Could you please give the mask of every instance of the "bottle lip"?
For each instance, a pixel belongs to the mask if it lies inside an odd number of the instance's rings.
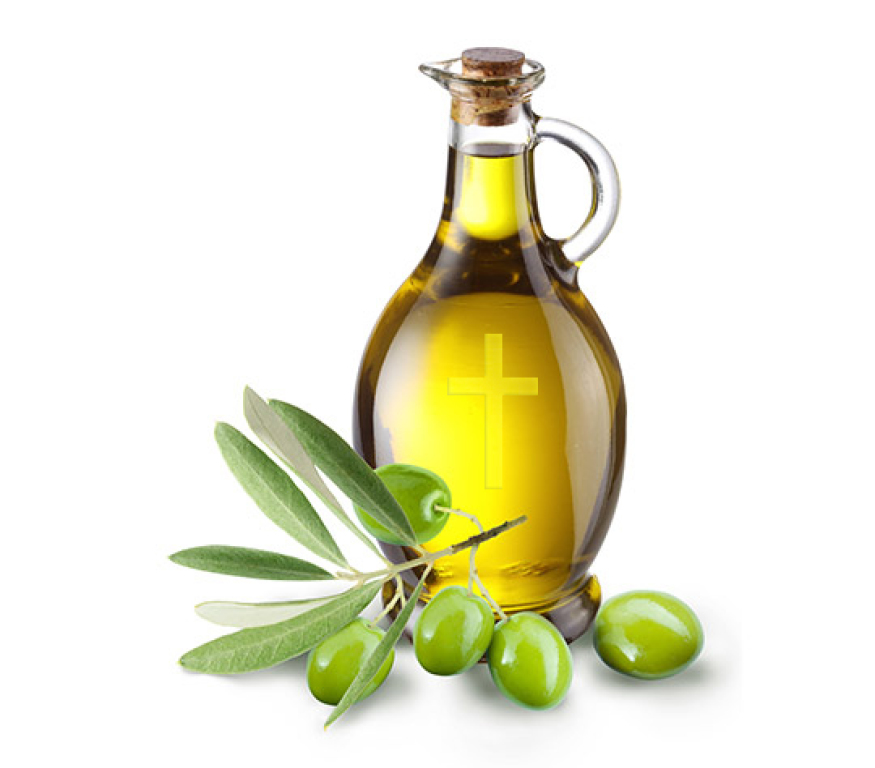
[[[424,63],[418,67],[421,72],[448,89],[453,85],[473,87],[500,87],[523,86],[525,92],[529,93],[543,82],[546,73],[543,65],[532,59],[525,59],[522,66],[523,70],[521,74],[508,77],[479,77],[462,74],[462,57],[447,60]]]

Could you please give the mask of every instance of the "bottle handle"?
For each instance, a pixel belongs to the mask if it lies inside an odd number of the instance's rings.
[[[619,177],[613,160],[603,145],[588,132],[568,122],[556,119],[538,117],[535,127],[535,145],[544,139],[552,139],[574,151],[587,165],[592,181],[592,205],[584,222],[571,237],[555,241],[569,261],[578,266],[602,244],[612,229],[618,214],[620,195]]]

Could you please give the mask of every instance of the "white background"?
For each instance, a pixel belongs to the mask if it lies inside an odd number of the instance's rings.
[[[873,222],[873,52],[865,2],[539,2],[535,3],[33,2],[0,5],[0,318],[2,322],[2,546],[4,763],[17,766],[288,765],[550,765],[871,765],[872,640]],[[583,125],[608,145],[622,174],[624,199],[617,228],[579,276],[621,355],[629,397],[628,463],[617,516],[595,568],[608,595],[639,586],[675,592],[698,610],[706,629],[706,649],[695,667],[668,682],[642,683],[621,678],[600,665],[586,637],[573,647],[576,679],[566,703],[547,714],[518,709],[497,695],[483,667],[459,679],[429,678],[404,646],[386,686],[324,734],[326,710],[306,692],[303,658],[253,676],[218,678],[187,674],[174,663],[182,652],[218,634],[191,610],[204,599],[268,600],[304,594],[304,586],[233,579],[176,568],[165,555],[189,545],[227,543],[297,551],[253,506],[224,467],[211,435],[217,418],[242,426],[243,385],[302,405],[349,435],[351,396],[361,350],[383,305],[421,257],[435,229],[443,191],[448,96],[416,71],[419,62],[450,57],[471,45],[516,46],[548,67],[534,110]],[[585,208],[585,169],[566,149],[547,147],[536,154],[543,219],[554,236],[570,233]],[[340,542],[368,564],[368,554],[338,531]]]

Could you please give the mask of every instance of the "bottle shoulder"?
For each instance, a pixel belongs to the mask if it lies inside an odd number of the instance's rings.
[[[505,326],[528,330],[527,337],[536,338],[535,329],[543,326],[545,343],[553,333],[582,334],[589,345],[603,349],[608,365],[616,365],[616,356],[607,333],[592,304],[576,284],[570,283],[551,266],[550,255],[545,246],[536,245],[516,249],[512,244],[494,244],[461,250],[450,248],[435,240],[422,260],[389,301],[372,334],[371,346],[386,348],[403,327],[418,334],[429,328],[461,333]]]
[[[549,243],[536,242],[471,243],[462,248],[450,247],[436,237],[426,254],[405,282],[394,295],[390,303],[410,308],[445,302],[458,304],[497,303],[508,305],[550,305],[558,307],[588,323],[601,327],[601,323],[590,301],[574,280],[553,266],[556,262]]]

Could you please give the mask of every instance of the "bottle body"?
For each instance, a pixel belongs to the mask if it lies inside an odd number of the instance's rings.
[[[531,149],[505,154],[480,145],[473,153],[450,148],[447,190],[443,215],[436,236],[422,261],[390,301],[372,333],[363,357],[355,399],[354,440],[357,450],[373,467],[393,462],[421,465],[441,475],[451,488],[454,506],[476,516],[488,528],[525,513],[529,521],[481,547],[476,561],[481,580],[506,611],[535,610],[546,614],[570,601],[583,590],[589,568],[607,531],[620,488],[625,442],[625,396],[618,362],[608,336],[589,302],[563,271],[557,247],[542,232],[535,206]],[[448,585],[467,584],[470,560],[467,552],[439,560],[427,585],[430,595]],[[442,533],[424,547],[432,552],[477,533],[472,522],[453,515]],[[386,546],[392,560],[412,557],[413,552]]]

